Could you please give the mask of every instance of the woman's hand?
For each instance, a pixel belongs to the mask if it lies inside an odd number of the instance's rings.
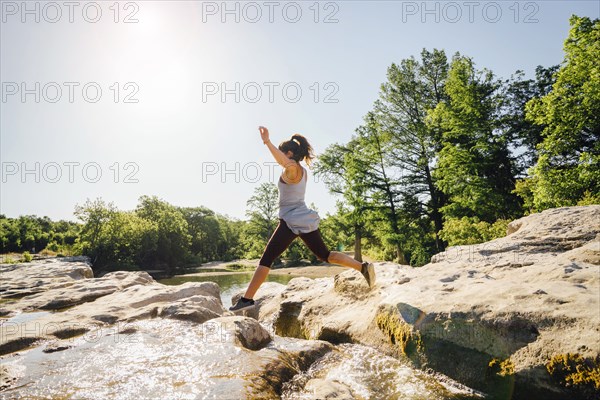
[[[267,128],[262,126],[259,126],[259,130],[264,144],[265,143],[268,141],[269,141],[269,133]]]

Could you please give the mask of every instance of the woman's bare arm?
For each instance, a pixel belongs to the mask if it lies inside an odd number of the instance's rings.
[[[290,159],[269,140],[269,133],[267,128],[260,126],[259,130],[264,143],[266,144],[277,163],[284,167],[288,167],[289,165],[293,165],[297,164],[296,161]]]

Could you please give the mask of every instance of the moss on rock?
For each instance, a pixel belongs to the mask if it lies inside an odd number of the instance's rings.
[[[377,313],[376,318],[377,327],[388,337],[393,344],[397,345],[400,351],[407,356],[413,355],[422,349],[422,342],[420,334],[417,332],[413,331],[412,326],[404,321],[398,314],[388,309],[386,309]]]
[[[574,395],[580,398],[600,398],[600,355],[593,358],[585,358],[577,353],[556,354],[546,365],[546,368],[551,377],[561,385],[572,390]]]
[[[514,375],[515,371],[514,363],[510,359],[510,358],[502,360],[498,358],[493,358],[488,365],[491,374],[496,375],[503,377],[506,377]]]

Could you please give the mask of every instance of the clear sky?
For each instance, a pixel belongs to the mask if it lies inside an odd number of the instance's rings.
[[[297,133],[305,134],[319,155],[329,144],[347,142],[372,106],[389,65],[419,54],[422,49],[444,49],[449,58],[456,52],[473,57],[477,67],[491,69],[498,77],[507,78],[519,68],[532,78],[536,65],[557,65],[563,60],[563,42],[568,34],[570,14],[600,18],[600,1],[471,2],[353,1],[244,2],[156,1],[110,2],[40,2],[2,1],[0,72],[2,94],[0,115],[2,175],[0,212],[11,218],[26,214],[73,220],[74,205],[99,197],[123,210],[134,209],[141,195],[155,195],[177,206],[204,206],[231,217],[245,219],[246,201],[259,184],[269,181],[276,183],[280,170],[259,137],[258,125],[268,127],[275,145]],[[323,218],[334,209],[336,199],[310,171],[305,202],[314,204]]]

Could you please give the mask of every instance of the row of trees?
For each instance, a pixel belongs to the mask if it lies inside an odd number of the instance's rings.
[[[78,253],[90,256],[95,270],[136,269],[161,270],[171,274],[185,271],[186,266],[216,260],[227,261],[242,258],[255,259],[260,257],[278,222],[277,210],[278,196],[277,187],[272,183],[265,183],[257,187],[247,203],[247,220],[241,221],[218,214],[205,207],[176,207],[154,196],[141,196],[137,207],[130,211],[120,211],[111,203],[106,203],[100,198],[75,207],[75,215],[81,222],[80,234],[76,241],[75,247]],[[293,263],[303,259],[318,262],[317,257],[297,240],[286,251],[276,263],[285,258]],[[321,229],[327,233],[327,242],[333,246],[331,233],[333,229],[327,229],[328,223],[324,223]]]
[[[486,69],[477,69],[472,58],[456,53],[450,61],[442,50],[422,51],[420,61],[412,57],[388,68],[386,82],[381,85],[379,97],[349,143],[331,145],[316,164],[316,172],[324,178],[332,192],[341,196],[336,217],[354,232],[355,254],[360,258],[363,238],[367,238],[365,245],[379,257],[417,265],[428,262],[431,256],[449,245],[474,243],[503,235],[508,222],[525,214],[553,207],[600,202],[600,26],[600,21],[572,16],[570,33],[564,45],[565,59],[561,66],[537,67],[535,79],[526,80],[522,71],[518,71],[505,81]]]
[[[38,217],[33,215],[26,215],[15,218],[8,218],[4,215],[0,214],[0,253],[17,252],[29,251],[30,252],[37,252],[44,249],[48,249],[54,252],[63,252],[68,253],[70,248],[74,245],[79,235],[80,225],[74,222],[62,220],[55,222],[46,216],[42,217]]]
[[[278,196],[277,187],[271,183],[265,183],[256,188],[248,202],[247,220],[242,221],[224,216],[204,207],[178,207],[154,196],[141,196],[134,210],[118,210],[113,203],[108,203],[99,198],[74,207],[78,222],[64,221],[53,222],[47,217],[23,216],[13,219],[0,216],[0,242],[3,252],[40,253],[44,255],[85,255],[90,256],[95,272],[118,270],[159,270],[171,274],[185,271],[187,266],[215,260],[226,261],[241,258],[255,259],[260,257],[278,222],[277,209]],[[315,263],[320,261],[304,246],[296,240],[275,263],[277,264],[284,258],[292,263],[305,259]],[[330,223],[324,222],[321,229],[328,233],[327,240],[333,246],[338,245],[329,239],[338,228],[334,227],[327,228]]]
[[[198,263],[214,260],[228,260],[239,257],[241,253],[239,233],[245,222],[232,220],[203,207],[180,207],[174,206],[154,196],[141,196],[137,207],[130,211],[117,210],[112,203],[106,203],[100,199],[92,201],[88,199],[85,204],[76,206],[75,215],[82,223],[81,233],[77,241],[77,248],[80,253],[90,256],[95,270],[133,269],[161,270],[171,274],[176,273],[190,263]]]

